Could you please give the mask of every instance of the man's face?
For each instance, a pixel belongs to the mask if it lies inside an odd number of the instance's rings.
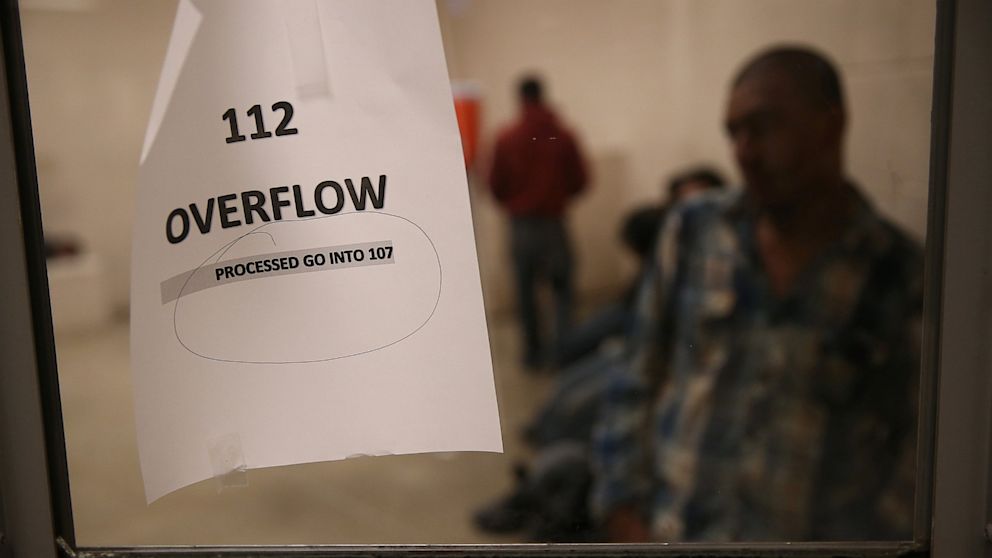
[[[804,194],[821,183],[826,174],[839,172],[839,158],[838,153],[843,117],[839,109],[818,109],[804,96],[791,78],[781,71],[768,70],[747,78],[732,89],[726,115],[726,129],[732,143],[736,160],[745,180],[745,187],[759,206],[766,209],[788,209],[801,202]]]

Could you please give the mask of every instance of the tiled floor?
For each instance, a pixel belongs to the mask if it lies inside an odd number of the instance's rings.
[[[510,469],[513,461],[526,456],[527,450],[520,442],[519,431],[550,386],[550,377],[524,374],[516,365],[516,337],[512,322],[502,320],[490,325],[505,448],[504,455],[472,453],[379,457],[248,471],[248,487],[219,490],[217,480],[208,480],[170,494],[149,506],[145,505],[137,457],[128,356],[128,328],[126,322],[90,332],[56,336],[77,541],[82,546],[229,544],[393,544],[519,542],[514,537],[496,537],[477,531],[471,523],[471,511],[505,491],[512,483]]]

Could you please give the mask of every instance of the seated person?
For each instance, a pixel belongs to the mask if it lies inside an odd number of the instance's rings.
[[[706,166],[698,166],[683,171],[668,179],[667,198],[665,204],[645,206],[634,210],[627,215],[621,229],[621,241],[639,260],[641,271],[617,301],[598,310],[592,316],[566,332],[557,349],[555,364],[560,367],[567,366],[592,353],[604,342],[614,338],[627,336],[634,326],[635,302],[644,274],[645,263],[649,260],[658,231],[669,208],[673,205],[685,202],[711,190],[724,188],[725,182],[718,172]]]
[[[743,191],[698,202],[670,214],[655,253],[661,271],[643,300],[652,317],[629,367],[613,377],[595,434],[593,510],[615,542],[911,539],[922,296],[922,254],[917,244],[880,216],[844,173],[841,156],[847,114],[838,73],[824,57],[806,48],[774,48],[749,61],[732,82],[725,125],[744,181]]]
[[[656,272],[644,263],[653,251],[656,236],[670,205],[701,197],[704,193],[722,188],[724,182],[717,172],[705,167],[698,167],[681,173],[670,179],[668,204],[635,210],[625,219],[621,232],[624,244],[642,260],[641,272],[621,300],[600,311],[570,335],[573,363],[563,370],[548,401],[542,406],[524,433],[538,453],[528,466],[519,463],[514,469],[517,485],[510,493],[483,507],[474,515],[475,523],[482,530],[500,533],[527,530],[529,540],[551,542],[586,542],[600,540],[601,536],[588,512],[587,504],[591,481],[588,446],[611,375],[625,368],[630,351],[625,348],[637,334],[636,300],[641,287]],[[602,343],[611,338],[618,340],[617,346],[598,348]]]
[[[601,309],[566,335],[559,358],[564,367],[547,402],[540,408],[525,433],[527,440],[535,446],[542,447],[567,439],[588,445],[593,424],[598,417],[599,406],[612,369],[626,361],[630,340],[638,332],[637,299],[644,285],[656,271],[648,268],[658,232],[670,207],[722,189],[725,183],[719,173],[707,166],[698,166],[678,173],[668,180],[668,199],[663,205],[642,207],[628,214],[621,228],[622,243],[640,260],[640,271],[618,301]],[[616,342],[611,346],[604,345],[611,340]]]

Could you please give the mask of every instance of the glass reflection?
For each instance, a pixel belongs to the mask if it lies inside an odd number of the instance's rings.
[[[471,97],[468,167],[507,454],[385,457],[249,471],[247,488],[218,490],[208,481],[145,506],[137,467],[127,353],[131,194],[147,118],[176,3],[172,0],[24,1],[22,18],[46,235],[52,240],[49,264],[76,526],[82,545],[360,543],[504,543],[538,541],[670,541],[904,539],[911,537],[922,242],[926,214],[934,6],[928,1],[813,0],[796,5],[769,0],[439,0],[437,4],[450,75]],[[570,241],[541,250],[561,259],[570,252],[568,312],[556,309],[553,282],[538,279],[532,298],[541,343],[529,351],[518,318],[512,227],[492,191],[497,136],[519,113],[519,79],[527,74],[541,77],[544,102],[576,138],[588,180],[559,223]],[[783,43],[800,49],[754,58]]]

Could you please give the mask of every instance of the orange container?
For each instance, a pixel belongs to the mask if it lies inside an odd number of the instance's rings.
[[[460,133],[466,167],[470,170],[477,156],[481,122],[481,97],[478,87],[473,84],[456,82],[452,86],[455,111]]]

